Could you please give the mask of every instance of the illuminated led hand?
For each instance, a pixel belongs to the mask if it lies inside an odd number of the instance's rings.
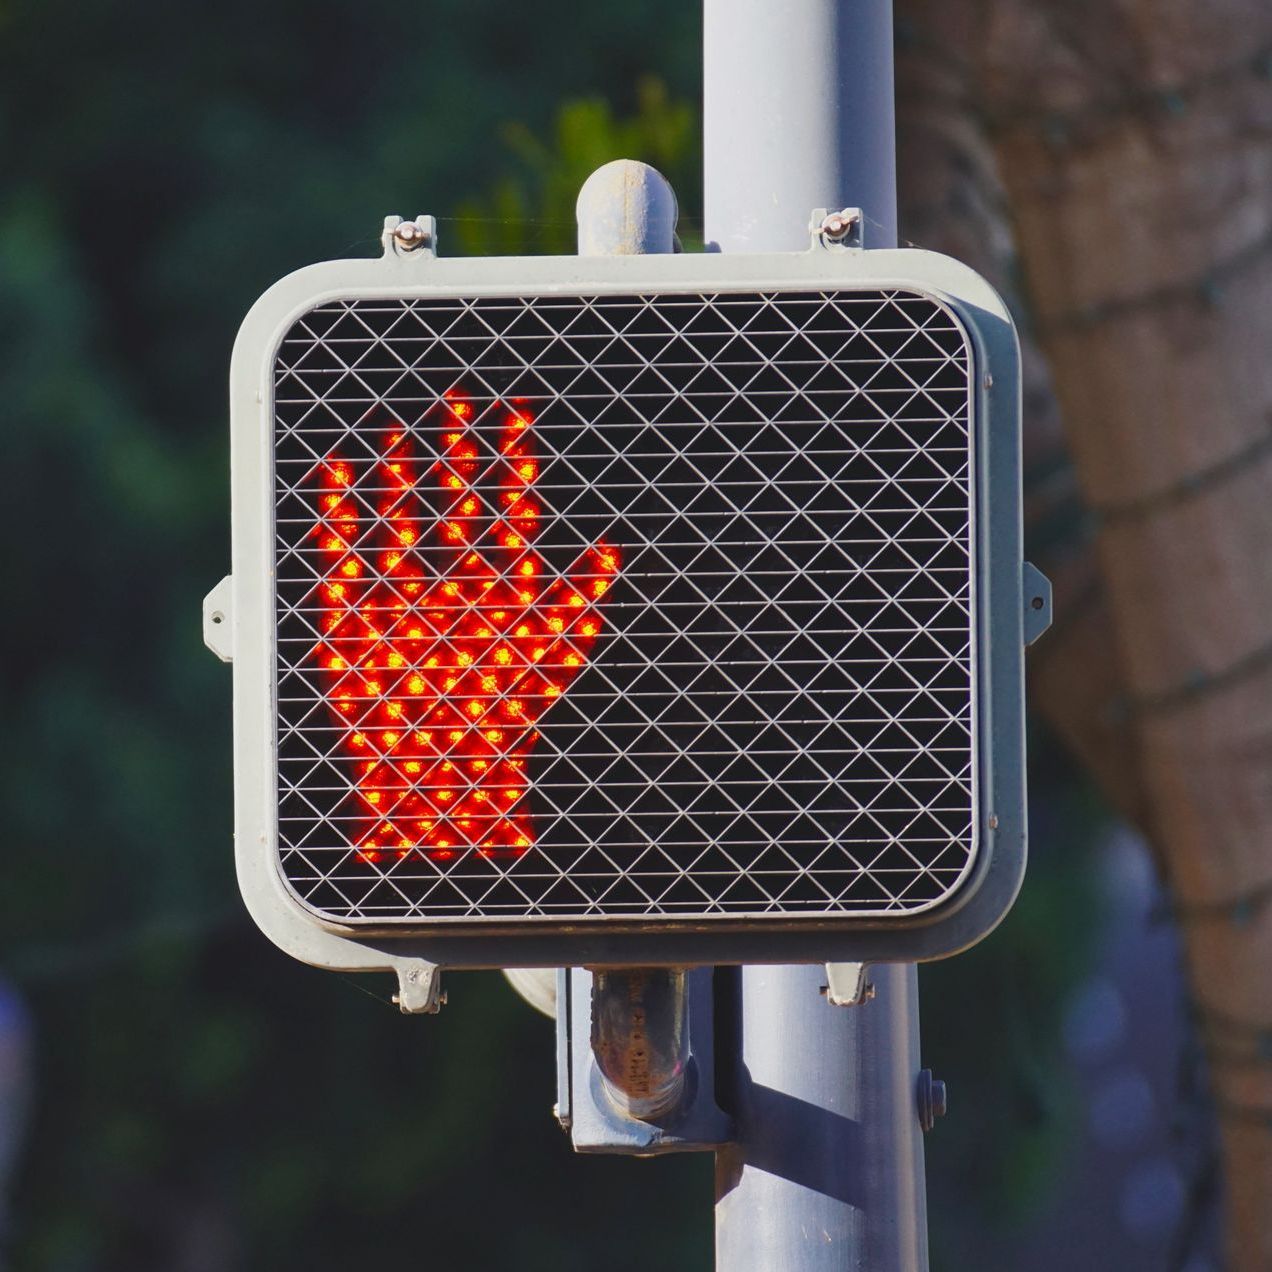
[[[525,764],[538,735],[534,725],[584,665],[602,625],[598,608],[620,566],[619,551],[601,542],[582,552],[565,573],[553,572],[533,548],[543,511],[532,493],[538,471],[527,412],[498,405],[491,409],[503,417],[496,454],[484,453],[472,403],[455,398],[445,403],[440,457],[430,469],[440,495],[435,515],[424,503],[411,441],[403,430],[390,431],[366,497],[376,501],[373,527],[353,489],[360,473],[353,462],[332,454],[319,468],[322,487],[316,528],[324,571],[319,586],[322,639],[312,652],[323,671],[328,704],[345,729],[342,745],[356,773],[355,788],[371,820],[356,844],[359,857],[369,862],[421,853],[440,861],[471,849],[485,856],[520,856],[534,843]],[[420,544],[421,525],[434,521],[443,554]]]

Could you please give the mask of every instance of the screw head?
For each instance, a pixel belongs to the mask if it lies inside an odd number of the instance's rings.
[[[846,236],[856,223],[858,217],[844,212],[834,212],[826,216],[821,225],[821,233],[826,237],[833,240],[841,239]]]
[[[393,236],[396,243],[403,251],[414,251],[424,244],[426,236],[424,231],[417,222],[403,220],[393,231]]]

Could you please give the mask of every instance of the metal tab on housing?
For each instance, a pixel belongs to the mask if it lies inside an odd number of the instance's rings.
[[[1049,579],[1039,570],[1029,562],[1023,562],[1022,567],[1022,596],[1024,607],[1023,621],[1024,645],[1031,645],[1050,628],[1053,620],[1052,609],[1052,587]]]
[[[203,636],[205,644],[222,662],[229,663],[233,660],[232,595],[232,576],[226,576],[208,593],[203,602]]]

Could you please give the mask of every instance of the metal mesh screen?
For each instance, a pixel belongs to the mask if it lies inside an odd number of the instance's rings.
[[[974,854],[975,781],[970,358],[964,331],[946,308],[920,293],[872,290],[847,292],[338,301],[308,312],[284,336],[274,366],[279,856],[284,879],[309,906],[340,921],[667,919],[911,915],[955,891]]]

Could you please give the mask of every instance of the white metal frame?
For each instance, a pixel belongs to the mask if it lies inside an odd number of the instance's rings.
[[[259,927],[282,949],[311,964],[347,970],[397,969],[405,1002],[412,979],[433,965],[465,967],[920,960],[956,952],[984,936],[1006,912],[1021,882],[1025,857],[1022,579],[1019,450],[1019,355],[1011,319],[996,293],[976,273],[950,258],[916,250],[825,250],[764,255],[439,259],[428,252],[403,253],[389,248],[382,258],[328,262],[303,269],[282,279],[256,302],[240,329],[231,366],[233,571],[204,606],[210,646],[234,664],[235,824],[237,870],[244,898]],[[929,913],[904,917],[691,922],[595,920],[592,925],[496,921],[379,932],[333,926],[296,901],[278,868],[275,766],[272,367],[278,343],[299,315],[337,299],[839,290],[895,287],[931,296],[955,312],[971,340],[974,377],[973,430],[977,575],[974,634],[978,654],[979,839],[969,876],[955,897]]]

